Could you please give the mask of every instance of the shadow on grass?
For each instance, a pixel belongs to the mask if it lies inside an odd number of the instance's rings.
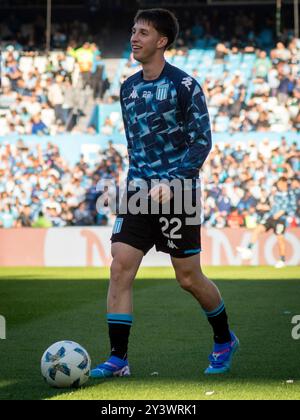
[[[156,378],[149,376],[134,375],[129,378],[111,378],[100,380],[91,379],[82,387],[78,389],[59,389],[51,388],[38,377],[31,380],[20,380],[16,383],[4,387],[3,392],[0,386],[0,400],[35,400],[58,399],[94,399],[102,401],[113,400],[137,400],[142,399],[149,400],[154,399],[197,400],[205,399],[205,392],[213,390],[220,399],[250,399],[284,399],[288,398],[299,399],[300,386],[299,386],[300,374],[292,376],[296,384],[287,385],[287,377],[270,378],[263,375],[245,373],[244,375],[238,372],[238,365],[232,373],[220,376],[206,376],[198,370],[197,375],[183,375],[177,374],[176,376]],[[30,389],[30,393],[24,393],[24,389]]]

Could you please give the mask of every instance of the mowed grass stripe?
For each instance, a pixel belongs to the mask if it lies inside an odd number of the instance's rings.
[[[65,267],[67,268],[57,267],[0,267],[0,280],[63,280],[107,280],[109,277],[109,268],[105,267]],[[207,266],[203,268],[206,275],[214,279],[225,280],[271,280],[300,279],[300,266],[289,266],[282,269],[277,269],[270,266]],[[174,279],[174,271],[172,267],[141,267],[137,275],[137,279]]]

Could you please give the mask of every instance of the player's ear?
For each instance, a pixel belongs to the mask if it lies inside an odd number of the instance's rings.
[[[161,48],[165,49],[168,43],[168,38],[164,36],[160,37],[160,38],[157,45],[159,47],[157,48]]]

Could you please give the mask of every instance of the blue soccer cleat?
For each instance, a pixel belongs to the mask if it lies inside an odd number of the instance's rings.
[[[231,334],[231,342],[223,344],[217,344],[215,343],[213,352],[210,354],[209,359],[210,364],[208,368],[203,372],[206,374],[222,374],[227,372],[230,370],[233,356],[236,351],[238,350],[239,346],[239,340],[232,331]]]
[[[91,370],[90,375],[91,378],[104,378],[126,376],[130,376],[130,371],[129,367],[128,362],[127,360],[123,360],[115,356],[111,356],[106,362],[97,366],[93,369]]]

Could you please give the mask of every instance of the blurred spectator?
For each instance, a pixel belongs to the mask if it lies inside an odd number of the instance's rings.
[[[100,52],[95,55],[94,54],[93,67],[92,65],[91,78],[91,84],[93,91],[93,96],[95,100],[98,99],[102,100],[106,92],[110,85],[106,72],[105,64],[103,60],[102,59]]]
[[[32,222],[31,217],[31,209],[29,205],[25,205],[27,206],[24,206],[23,210],[20,215],[19,219],[22,227],[31,227]]]
[[[256,208],[254,207],[250,207],[248,213],[245,217],[245,227],[249,229],[254,229],[257,225],[258,217],[256,213]]]
[[[260,51],[258,55],[258,57],[255,62],[254,69],[254,73],[257,78],[261,78],[265,80],[266,80],[269,72],[272,66],[271,60],[270,59],[265,51]]]
[[[71,55],[75,58],[79,65],[80,73],[82,81],[82,86],[84,90],[89,84],[91,87],[91,74],[93,65],[94,57],[94,52],[93,48],[90,44],[89,42],[85,42],[82,47],[81,47],[77,49],[69,50],[70,55]]]
[[[16,220],[15,215],[10,204],[0,204],[0,227],[6,228],[10,228],[15,227],[16,223]]]
[[[74,212],[74,225],[79,226],[87,226],[93,224],[94,222],[93,218],[90,211],[89,210],[86,202],[82,202],[79,206]]]
[[[45,216],[43,212],[40,212],[37,219],[36,220],[32,225],[32,227],[37,228],[48,228],[52,227],[52,222]]]
[[[64,118],[62,109],[64,101],[63,90],[62,83],[64,79],[61,75],[57,75],[55,79],[48,79],[47,84],[48,82],[48,99],[53,108],[54,108],[56,121],[64,122]]]
[[[228,216],[227,219],[227,223],[228,227],[232,228],[236,228],[241,227],[244,225],[244,220],[243,216],[239,214],[238,210],[234,209]]]
[[[47,127],[43,121],[41,119],[41,115],[39,114],[33,116],[31,121],[32,123],[31,134],[38,135],[45,135],[49,134],[49,131]]]

